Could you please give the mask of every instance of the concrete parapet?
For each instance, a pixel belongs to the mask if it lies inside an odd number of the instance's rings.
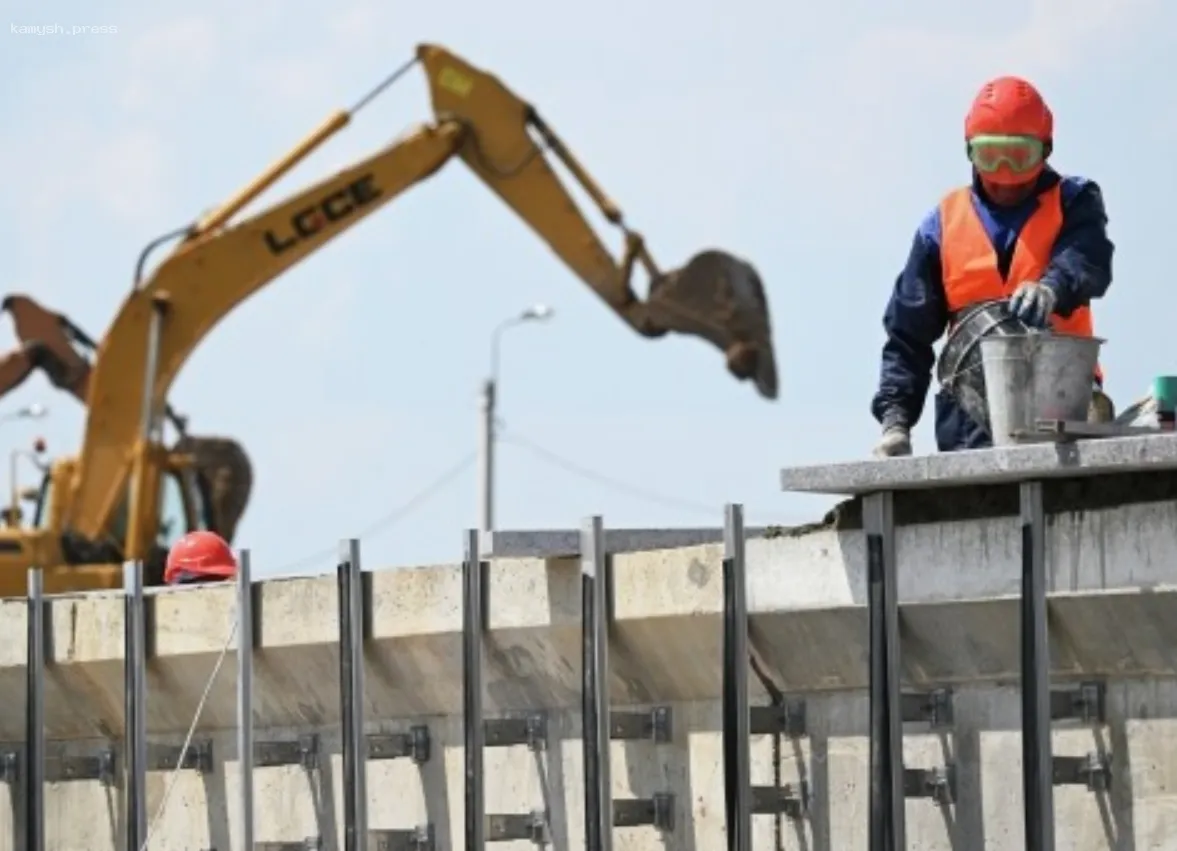
[[[1049,528],[1052,660],[1058,678],[1110,680],[1107,727],[1055,731],[1055,753],[1114,752],[1115,783],[1108,794],[1067,786],[1058,791],[1059,850],[1174,851],[1177,831],[1177,636],[1177,504],[1165,502],[1056,515]],[[909,766],[956,764],[959,802],[946,808],[924,798],[908,801],[910,848],[969,850],[1018,848],[1020,805],[1017,689],[1019,538],[1015,518],[906,525],[897,531],[904,674],[909,686],[954,686],[956,724],[952,733],[907,736]],[[795,740],[759,737],[754,748],[754,783],[810,783],[813,807],[806,820],[756,818],[757,846],[836,851],[864,847],[867,772],[865,561],[861,531],[774,532],[747,543],[751,637],[777,686],[808,703],[808,735]],[[719,729],[721,676],[722,546],[702,545],[613,555],[612,699],[615,706],[671,706],[675,717],[672,743],[614,743],[618,797],[673,791],[679,820],[670,848],[710,849],[723,844],[723,777]],[[370,764],[371,827],[434,824],[439,850],[461,837],[461,569],[449,565],[374,572],[367,576],[366,713],[372,733],[429,724],[434,757],[419,769],[408,759]],[[577,557],[496,559],[489,564],[484,706],[489,717],[539,709],[549,714],[549,749],[539,754],[518,747],[487,752],[488,810],[514,813],[549,804],[556,848],[580,848],[580,583]],[[235,818],[235,591],[232,587],[157,590],[149,596],[148,727],[154,741],[176,743],[185,733],[212,673],[217,670],[196,734],[212,741],[216,767],[209,775],[182,771],[155,849],[230,848],[228,826]],[[255,720],[259,742],[318,732],[328,752],[338,751],[339,693],[338,611],[334,576],[267,581],[256,586]],[[50,600],[46,726],[54,748],[90,754],[123,734],[123,601],[120,594],[98,593]],[[330,761],[312,776],[296,766],[258,770],[258,840],[337,834],[338,768]],[[50,851],[113,850],[119,795],[91,780],[53,784],[49,793]],[[0,695],[24,692],[26,611],[22,600],[0,602]],[[24,739],[23,700],[0,701],[0,742]],[[618,848],[644,849],[661,843],[652,827],[619,831]],[[154,773],[148,810],[158,805],[167,773]]]
[[[1055,517],[1051,527],[1052,627],[1055,670],[1064,675],[1177,676],[1177,578],[1177,504],[1161,503]],[[1011,677],[1018,668],[1016,601],[1020,564],[1016,520],[902,526],[897,535],[906,673],[912,682],[960,682]],[[821,532],[748,541],[749,597],[753,638],[791,692],[862,688],[866,676],[864,555],[860,532]],[[721,545],[703,545],[613,556],[615,600],[612,695],[617,704],[713,699],[720,689]],[[395,718],[460,712],[461,576],[457,565],[373,572],[367,576],[370,632],[367,645],[368,717]],[[491,561],[486,676],[486,711],[575,706],[579,695],[580,623],[579,565],[575,558]],[[259,582],[256,609],[255,711],[260,726],[321,725],[338,721],[338,616],[333,576]],[[122,721],[123,602],[117,592],[53,598],[49,606],[48,731],[53,739],[119,735]],[[159,734],[183,732],[219,655],[235,648],[233,588],[213,587],[155,591],[149,598],[149,730]],[[0,602],[0,694],[23,693],[26,613],[22,600]],[[235,722],[234,680],[224,676],[213,689],[200,725],[209,730],[231,728]],[[7,700],[0,709],[0,741],[23,737],[23,706]]]

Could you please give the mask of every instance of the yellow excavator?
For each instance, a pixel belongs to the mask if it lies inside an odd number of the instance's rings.
[[[23,595],[26,567],[43,567],[47,592],[119,587],[122,560],[141,559],[158,563],[176,534],[201,525],[201,499],[192,455],[166,447],[161,440],[168,390],[184,363],[215,325],[246,299],[326,243],[457,157],[527,224],[538,237],[635,332],[652,339],[673,332],[700,337],[723,351],[731,374],[752,382],[762,397],[775,400],[778,390],[768,305],[759,275],[749,263],[719,250],[706,250],[672,271],[658,268],[644,241],[536,110],[495,78],[439,46],[427,44],[349,111],[336,112],[287,154],[217,208],[190,225],[150,242],[139,257],[131,290],[93,355],[86,391],[88,413],[80,456],[55,462],[39,497],[36,526],[0,530],[0,596]],[[351,122],[355,114],[419,63],[425,69],[435,118],[372,155],[250,217],[236,220],[238,214],[300,161]],[[614,257],[586,219],[555,170],[560,165],[623,236],[620,257]],[[173,239],[179,242],[149,276],[144,272],[151,252]],[[639,265],[649,278],[645,300],[635,293],[631,279]],[[161,509],[175,501],[183,528],[161,522]]]
[[[52,385],[86,404],[93,356],[99,344],[67,316],[47,308],[26,294],[11,294],[0,301],[0,312],[10,315],[19,342],[17,347],[0,356],[0,399],[18,387],[36,370],[43,372]],[[199,527],[213,530],[232,543],[251,494],[253,477],[251,461],[241,444],[231,438],[190,434],[187,417],[165,404],[165,417],[175,430],[177,438],[172,447],[172,452],[190,455],[200,502],[195,510]],[[11,489],[13,503],[4,514],[9,526],[18,523],[23,513],[19,505],[21,492],[12,469]],[[110,542],[113,554],[121,551],[122,540]],[[40,489],[35,489],[26,496],[32,501],[39,501]],[[178,527],[177,518],[162,518],[163,523]],[[184,527],[190,526],[185,517]]]

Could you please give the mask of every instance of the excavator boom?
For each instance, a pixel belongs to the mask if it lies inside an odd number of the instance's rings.
[[[434,172],[450,158],[462,131],[456,124],[440,128],[422,127],[405,139],[268,210],[231,228],[199,234],[180,244],[145,284],[129,295],[102,341],[93,369],[90,413],[70,507],[69,527],[87,539],[99,533],[124,491],[130,466],[129,450],[140,438],[140,424],[153,316],[162,318],[151,398],[156,406],[165,395],[186,360],[217,323],[265,285],[354,224],[376,211],[415,181]]]
[[[617,207],[605,196],[533,108],[494,78],[439,46],[423,44],[416,55],[429,80],[435,119],[377,153],[236,224],[231,221],[236,213],[351,119],[350,113],[337,113],[281,160],[187,232],[185,240],[126,299],[98,349],[90,381],[90,413],[66,522],[72,532],[90,539],[100,534],[126,487],[136,449],[150,439],[151,425],[182,365],[213,327],[246,299],[307,256],[458,156],[552,248],[573,271],[637,332],[652,337],[674,331],[706,338],[726,353],[729,369],[741,379],[752,379],[763,397],[776,398],[777,386],[767,306],[760,279],[751,265],[717,250],[702,253],[680,269],[663,273],[654,263],[641,235],[627,228]],[[624,236],[625,250],[617,261],[609,254],[544,156],[549,153],[559,160]],[[649,296],[644,303],[635,296],[629,278],[639,262],[650,276]]]

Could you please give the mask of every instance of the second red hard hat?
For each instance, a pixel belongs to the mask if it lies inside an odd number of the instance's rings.
[[[217,534],[209,531],[198,530],[188,533],[173,545],[168,554],[164,575],[165,584],[177,584],[185,582],[198,582],[230,579],[236,576],[237,562],[232,550],[227,542]]]

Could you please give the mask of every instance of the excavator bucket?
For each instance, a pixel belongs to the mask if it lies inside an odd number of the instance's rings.
[[[195,468],[203,480],[216,531],[230,543],[234,540],[237,528],[248,504],[253,482],[252,463],[243,446],[235,440],[223,437],[184,435],[175,444],[173,451],[192,456]]]
[[[661,275],[652,281],[646,305],[651,322],[662,329],[700,337],[710,342],[726,354],[728,370],[740,380],[752,380],[761,396],[771,400],[778,396],[778,382],[767,299],[759,274],[749,263],[723,251],[709,250],[695,255],[685,266]]]

